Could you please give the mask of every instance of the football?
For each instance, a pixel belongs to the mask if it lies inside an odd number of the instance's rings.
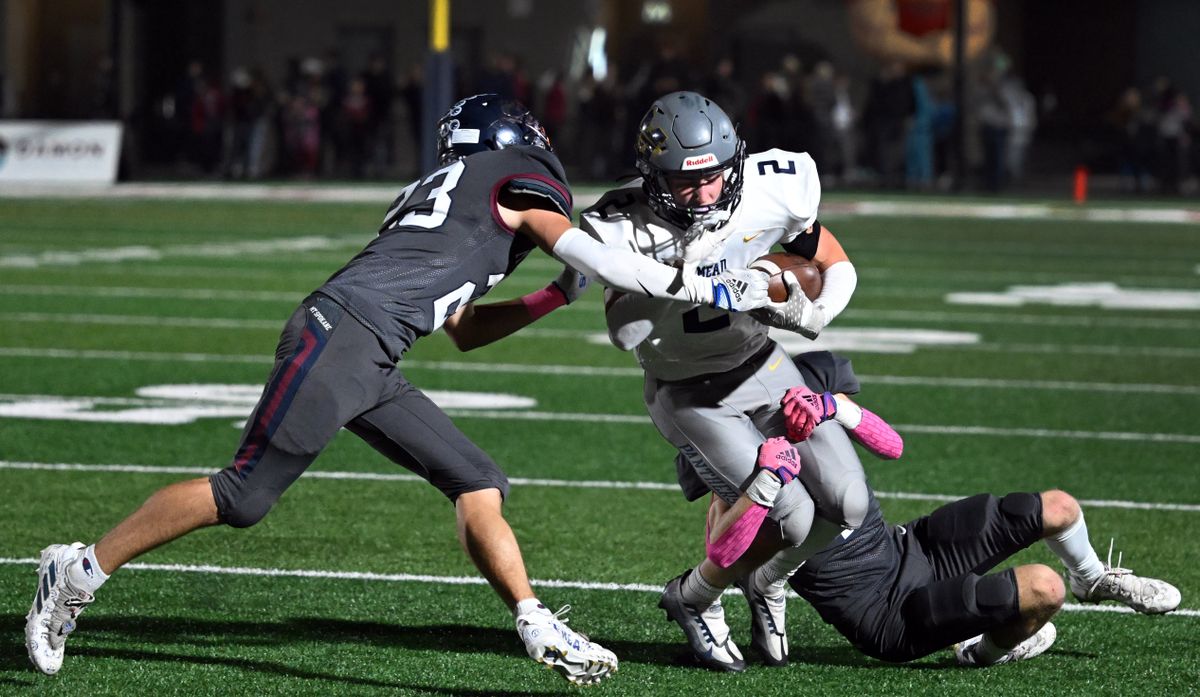
[[[768,295],[772,302],[781,302],[787,298],[787,288],[782,277],[783,271],[793,271],[808,299],[816,299],[822,288],[822,277],[814,263],[801,256],[784,252],[768,254],[757,259],[749,265],[749,268],[763,271],[769,275]]]

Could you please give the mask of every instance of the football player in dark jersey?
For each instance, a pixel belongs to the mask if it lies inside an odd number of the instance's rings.
[[[873,492],[869,491],[868,515],[857,529],[844,529],[818,515],[803,546],[807,559],[788,582],[815,610],[866,655],[890,662],[910,661],[953,646],[960,666],[988,666],[1033,658],[1052,646],[1057,633],[1050,619],[1063,607],[1067,588],[1081,602],[1116,601],[1144,614],[1160,614],[1177,609],[1181,599],[1178,589],[1165,581],[1137,575],[1111,563],[1111,546],[1107,562],[1101,562],[1091,545],[1079,501],[1059,489],[1038,493],[980,494],[948,504],[904,525],[886,525]],[[997,565],[1042,539],[1066,567],[1066,584],[1056,571],[1043,564],[1025,564],[989,574]],[[714,495],[709,518],[728,506]],[[738,563],[753,564],[753,551]]]
[[[56,674],[62,665],[65,640],[107,576],[136,556],[199,528],[220,523],[243,528],[257,523],[343,426],[387,457],[424,477],[455,505],[460,543],[511,611],[528,654],[577,683],[597,682],[618,668],[614,654],[575,632],[537,601],[528,580],[518,544],[501,511],[509,482],[499,467],[461,432],[437,406],[404,378],[396,364],[416,339],[443,327],[464,351],[510,334],[577,296],[587,281],[569,268],[547,288],[515,300],[476,307],[473,303],[509,274],[535,246],[613,288],[738,311],[758,308],[766,302],[767,275],[738,268],[708,279],[660,264],[632,251],[607,249],[571,224],[572,200],[563,170],[538,122],[522,105],[492,95],[479,95],[457,102],[438,123],[439,168],[403,189],[387,212],[377,238],[297,307],[281,334],[273,370],[230,465],[211,476],[170,485],[158,491],[94,545],[51,545],[41,552],[38,588],[26,622],[26,644],[31,660],[41,673]]]

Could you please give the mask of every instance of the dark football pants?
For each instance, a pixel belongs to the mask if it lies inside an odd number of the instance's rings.
[[[990,569],[1043,538],[1042,504],[1039,493],[1013,493],[1001,498],[984,493],[942,506],[930,514],[893,530],[906,560],[890,596],[894,598],[877,637],[878,645],[872,654],[889,661],[910,661],[1000,626],[1019,618],[1019,598],[1013,569],[986,576]]]
[[[258,523],[287,488],[299,477],[343,426],[392,460],[426,479],[453,501],[463,493],[496,487],[507,497],[508,479],[488,455],[470,441],[436,405],[404,378],[375,335],[328,297],[316,294],[305,300],[287,322],[277,348],[275,366],[258,404],[247,423],[232,464],[209,477],[221,521],[237,528]]]

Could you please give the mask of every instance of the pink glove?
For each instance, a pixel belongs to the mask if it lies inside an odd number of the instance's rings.
[[[782,484],[786,484],[797,476],[801,467],[799,454],[795,448],[786,438],[776,437],[767,440],[760,447],[757,462],[759,467],[770,472],[776,476]]]
[[[802,385],[788,390],[781,401],[789,437],[796,441],[802,441],[810,437],[816,426],[833,417],[837,412],[836,402],[830,392],[818,394]]]

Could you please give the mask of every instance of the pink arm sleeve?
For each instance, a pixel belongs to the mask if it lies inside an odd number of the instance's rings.
[[[888,424],[872,412],[863,407],[861,423],[848,433],[851,437],[877,456],[886,459],[897,459],[901,456],[903,449],[903,441],[900,435]]]
[[[725,531],[719,539],[711,541],[706,534],[706,550],[707,558],[722,568],[727,568],[737,561],[752,543],[768,512],[767,508],[758,504],[754,504]]]

